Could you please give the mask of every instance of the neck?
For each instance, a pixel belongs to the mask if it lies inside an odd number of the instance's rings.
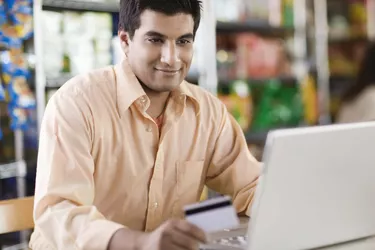
[[[170,94],[170,92],[158,92],[151,90],[145,86],[143,84],[142,86],[146,94],[150,100],[150,105],[147,111],[147,112],[152,118],[156,118],[162,114],[167,104],[168,99]]]

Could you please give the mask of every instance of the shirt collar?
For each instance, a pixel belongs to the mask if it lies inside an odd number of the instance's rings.
[[[137,78],[131,69],[126,57],[119,63],[114,66],[116,83],[117,101],[117,106],[120,116],[124,112],[128,110],[133,103],[138,102],[147,110],[150,104],[150,102],[147,96]],[[197,111],[197,115],[199,112],[199,102],[190,89],[187,82],[183,81],[176,90],[172,91],[171,98],[181,101],[186,102],[186,97],[193,101]]]
[[[127,110],[137,99],[144,98],[141,100],[146,100],[146,95],[138,80],[132,71],[130,65],[125,57],[121,62],[115,65],[116,93],[117,91],[117,107],[120,114]]]

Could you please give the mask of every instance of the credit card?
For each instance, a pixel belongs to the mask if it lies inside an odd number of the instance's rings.
[[[191,223],[197,226],[203,230],[207,233],[211,233],[228,229],[227,230],[239,227],[240,222],[235,209],[232,204],[231,198],[227,196],[224,196],[211,199],[201,202],[190,205],[184,206],[185,219]]]

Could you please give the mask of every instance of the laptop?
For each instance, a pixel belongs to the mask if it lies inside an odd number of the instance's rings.
[[[346,124],[277,130],[270,132],[267,137],[263,159],[264,167],[256,191],[250,221],[247,229],[224,232],[221,237],[210,244],[202,246],[201,249],[289,250],[326,249],[353,249],[360,250],[375,249],[375,240],[370,241],[375,234],[375,121],[366,123]]]

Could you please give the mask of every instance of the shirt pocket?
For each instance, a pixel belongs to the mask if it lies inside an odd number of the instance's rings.
[[[204,161],[187,161],[183,162],[177,162],[177,173],[176,197],[175,206],[173,211],[175,216],[181,218],[184,216],[183,211],[184,206],[198,202],[204,187],[205,174],[204,173]]]

